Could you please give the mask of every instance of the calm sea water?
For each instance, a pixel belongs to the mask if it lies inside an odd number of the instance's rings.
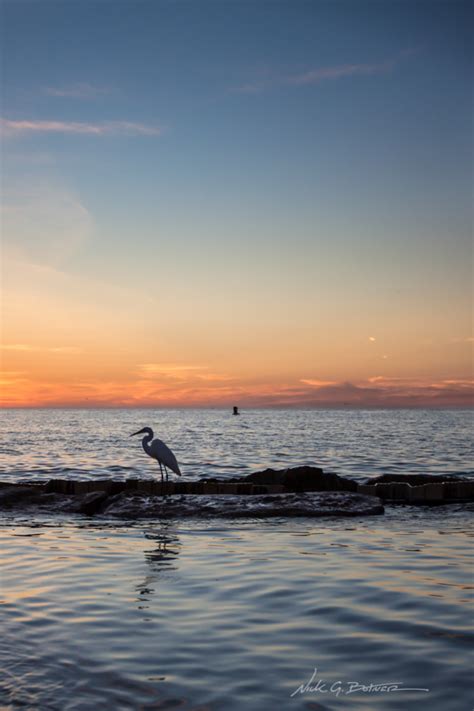
[[[463,711],[473,709],[472,683],[474,630],[472,626],[473,556],[472,505],[431,507],[388,507],[384,516],[348,519],[306,519],[126,522],[78,516],[29,518],[23,513],[3,513],[0,519],[0,708],[39,711],[152,710],[235,711],[398,710]],[[127,434],[147,424],[175,450],[186,476],[233,475],[266,467],[308,463],[321,464],[326,470],[363,478],[386,471],[471,473],[468,449],[472,417],[468,412],[358,411],[250,411],[235,419],[225,411],[39,411],[4,411],[1,479],[156,475],[137,442]],[[376,685],[395,682],[401,690],[386,692]],[[304,688],[317,668],[317,674],[309,688]]]
[[[465,410],[250,410],[235,418],[228,410],[126,410],[4,410],[1,415],[0,479],[95,478],[158,477],[158,467],[142,450],[139,438],[131,439],[129,434],[145,426],[151,426],[156,436],[165,441],[175,453],[185,476],[196,478],[208,476],[236,476],[269,467],[281,468],[303,464],[320,465],[325,470],[361,479],[388,472],[445,474],[450,473],[473,474],[472,440],[473,411]]]
[[[216,525],[173,522],[129,525],[84,520],[46,521],[4,520],[0,528],[2,556],[0,607],[0,684],[3,708],[64,711],[104,709],[182,709],[186,711],[258,711],[319,709],[469,711],[474,705],[472,694],[473,645],[472,610],[472,534],[464,510],[405,509],[368,519],[312,521],[221,522]],[[429,691],[368,692],[360,690],[349,693],[351,681],[363,685],[389,683]],[[310,679],[315,667],[328,692],[293,693]]]

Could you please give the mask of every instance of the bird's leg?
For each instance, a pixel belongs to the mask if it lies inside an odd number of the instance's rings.
[[[163,471],[161,462],[158,462],[160,470],[161,478],[161,494],[163,497],[163,490],[164,482]]]

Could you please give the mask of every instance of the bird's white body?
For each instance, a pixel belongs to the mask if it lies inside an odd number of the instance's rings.
[[[157,438],[153,439],[150,443],[148,437],[144,437],[142,441],[142,445],[145,452],[150,456],[181,477],[181,472],[175,456],[166,444],[161,440]]]
[[[146,434],[142,439],[142,446],[146,454],[157,461],[160,469],[162,483],[163,481],[163,466],[166,474],[166,481],[168,481],[168,474],[167,469],[169,469],[179,476],[181,476],[181,472],[178,463],[174,454],[164,442],[158,438],[154,439],[154,434],[151,428],[147,427],[131,435]]]

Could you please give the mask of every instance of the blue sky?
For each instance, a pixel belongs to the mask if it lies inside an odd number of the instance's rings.
[[[197,335],[220,327],[216,299],[242,330],[231,349],[243,347],[245,326],[257,328],[249,317],[254,311],[285,340],[314,327],[329,335],[343,319],[362,327],[362,313],[367,319],[366,333],[380,327],[391,344],[421,331],[425,339],[469,339],[470,240],[472,227],[472,11],[469,3],[428,1],[270,2],[89,1],[5,0],[2,5],[3,45],[3,175],[7,188],[7,246],[16,260],[47,266],[81,279],[129,289],[139,303],[153,300],[157,328],[174,308],[177,322],[170,325],[177,358],[178,346],[206,351],[196,344]],[[412,374],[466,374],[466,352],[441,367],[444,351]],[[190,341],[184,335],[190,323],[184,313],[194,298],[203,323]],[[316,361],[330,378],[328,353],[320,354],[306,344],[296,362]],[[397,372],[414,370],[415,354],[404,353]],[[309,313],[319,310],[327,303],[327,315],[308,325]],[[360,361],[357,376],[376,375]],[[241,291],[239,302],[229,295]]]

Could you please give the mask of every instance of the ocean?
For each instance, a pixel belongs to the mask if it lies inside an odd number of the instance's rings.
[[[0,627],[0,708],[59,711],[91,711],[96,708],[201,711],[343,710],[472,710],[473,629],[472,624],[473,558],[472,504],[429,507],[387,506],[383,516],[353,518],[242,520],[114,520],[104,517],[28,515],[20,510],[1,512]],[[158,469],[129,434],[147,425],[174,450],[185,478],[237,476],[262,469],[310,464],[360,481],[386,472],[472,475],[472,411],[460,410],[245,410],[236,418],[228,410],[3,410],[0,481],[43,480],[50,478],[157,477]]]
[[[144,454],[139,437],[132,439],[129,435],[146,426],[152,426],[155,435],[166,442],[176,455],[184,477],[193,479],[213,476],[226,477],[242,475],[270,467],[277,469],[305,464],[320,466],[326,471],[361,480],[385,473],[474,474],[472,451],[473,410],[273,410],[266,409],[242,411],[240,416],[233,416],[231,410],[183,409],[179,410],[101,409],[85,410],[67,409],[39,410],[3,410],[0,414],[2,437],[0,452],[0,478],[4,480],[63,478],[126,478],[159,476],[158,465]]]

